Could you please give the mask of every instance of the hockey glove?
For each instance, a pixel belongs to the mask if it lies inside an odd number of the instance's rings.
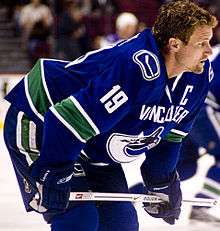
[[[41,213],[48,212],[60,212],[64,211],[68,207],[71,188],[71,180],[73,173],[73,168],[74,164],[54,168],[54,167],[43,168],[38,165],[36,160],[31,167],[31,175],[36,181],[38,189],[38,192],[29,204],[36,211]]]
[[[152,185],[148,182],[145,182],[147,193],[148,194],[155,195],[161,198],[164,202],[160,203],[144,203],[144,207],[145,211],[153,217],[157,218],[161,218],[166,222],[171,225],[175,224],[175,220],[178,219],[181,211],[181,207],[182,195],[180,187],[180,180],[177,172],[175,172],[171,178],[170,182],[164,183],[166,184],[156,185]]]

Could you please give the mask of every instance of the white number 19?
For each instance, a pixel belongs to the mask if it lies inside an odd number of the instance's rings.
[[[100,99],[101,103],[104,103],[104,105],[109,114],[113,112],[117,109],[128,100],[128,98],[126,94],[122,91],[120,86],[118,85],[114,86],[113,87],[106,95],[105,95]]]

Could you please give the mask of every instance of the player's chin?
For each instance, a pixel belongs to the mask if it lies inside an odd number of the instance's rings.
[[[204,69],[204,65],[202,64],[197,65],[195,68],[194,68],[192,72],[196,74],[200,74],[203,73]]]

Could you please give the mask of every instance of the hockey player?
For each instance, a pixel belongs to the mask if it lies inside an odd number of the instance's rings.
[[[68,61],[45,59],[39,60],[33,68],[6,97],[11,104],[5,120],[4,136],[15,170],[24,202],[27,211],[34,210],[42,214],[47,222],[51,224],[51,230],[79,231],[108,231],[112,230],[134,231],[138,230],[137,214],[131,202],[125,202],[77,203],[69,201],[70,192],[90,190],[100,192],[128,192],[128,187],[120,164],[135,160],[141,153],[146,152],[146,159],[141,167],[141,171],[145,186],[145,192],[159,195],[164,199],[164,203],[153,204],[145,203],[144,208],[152,217],[161,218],[169,224],[174,224],[180,213],[182,200],[179,177],[176,171],[176,165],[179,155],[179,150],[182,140],[188,133],[196,116],[205,100],[213,74],[208,58],[212,51],[209,43],[213,33],[213,29],[217,23],[216,18],[190,1],[186,0],[173,2],[163,5],[161,9],[152,31],[148,29],[129,39],[99,50],[90,52],[72,62]]]
[[[196,171],[197,167],[197,161],[199,157],[198,152],[199,148],[203,148],[210,155],[214,156],[215,162],[208,170],[203,186],[201,190],[196,196],[199,197],[219,199],[220,195],[220,95],[219,91],[220,87],[220,45],[218,45],[213,48],[213,55],[209,58],[212,64],[213,70],[215,77],[212,82],[208,96],[205,102],[206,102],[198,116],[190,133],[184,142],[181,152],[181,160],[178,166],[180,173],[182,179],[187,179],[194,175]],[[202,207],[193,207],[192,212],[190,218],[207,222],[220,222],[220,217],[214,215],[209,213],[210,209]]]

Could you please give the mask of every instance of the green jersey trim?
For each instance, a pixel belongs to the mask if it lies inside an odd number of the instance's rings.
[[[182,142],[183,138],[188,134],[179,130],[174,129],[170,129],[172,130],[166,135],[167,136],[163,139],[168,141],[170,142],[174,142],[178,143]]]
[[[214,180],[211,179],[206,177],[205,180],[203,187],[201,192],[210,197],[211,197],[215,198],[220,196],[220,184]]]
[[[28,101],[30,106],[33,111],[42,121],[44,120],[43,116],[48,109],[53,103],[51,98],[49,92],[45,79],[43,63],[43,59],[41,59],[37,61],[35,65],[30,72],[26,75],[24,80],[25,82],[25,90]]]
[[[220,196],[220,189],[216,188],[212,185],[205,183],[203,187],[205,188],[203,189],[205,189],[216,195],[216,196]]]
[[[80,141],[84,143],[92,137],[100,133],[100,132],[96,125],[85,111],[77,100],[72,96],[58,103],[53,107],[50,107],[50,109],[53,113]]]
[[[29,104],[30,106],[30,107],[34,113],[40,120],[44,121],[44,118],[42,114],[40,114],[32,101],[31,97],[29,93],[28,86],[28,75],[26,75],[24,79],[25,91],[26,96]]]
[[[80,112],[85,118],[93,129],[94,129],[96,135],[99,134],[100,134],[100,132],[98,128],[86,112],[82,107],[78,101],[72,96],[69,97],[69,98]]]

